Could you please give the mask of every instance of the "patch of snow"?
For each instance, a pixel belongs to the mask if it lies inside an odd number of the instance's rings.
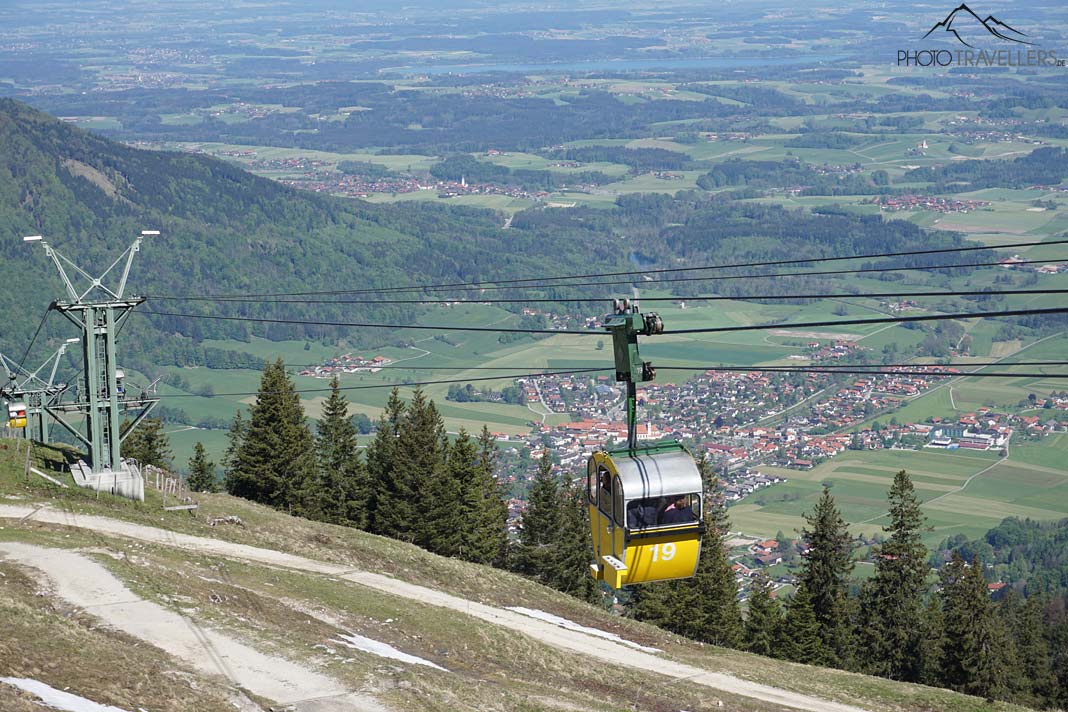
[[[422,665],[448,672],[448,670],[430,661],[400,651],[387,644],[354,634],[339,634],[340,640],[336,639],[329,641],[347,647],[383,657],[409,663]]]
[[[197,577],[203,581],[223,585],[228,585],[228,582],[218,579],[197,575]]]
[[[644,652],[653,653],[663,652],[659,649],[641,645],[622,638],[618,635],[597,629],[583,626],[561,617],[542,611],[520,607],[507,607],[508,610],[533,618],[554,624],[566,629],[575,631],[616,642]]]
[[[122,709],[109,705],[102,705],[79,696],[58,690],[46,684],[33,679],[21,678],[1,677],[0,681],[35,695],[44,705],[67,712],[126,712]]]

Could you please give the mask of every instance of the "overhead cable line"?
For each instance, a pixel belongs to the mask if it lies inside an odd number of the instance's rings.
[[[263,323],[369,328],[410,329],[440,331],[490,332],[497,333],[528,333],[590,335],[599,335],[603,337],[605,333],[588,330],[579,331],[571,330],[533,329],[500,327],[468,326],[450,326],[412,325],[365,323],[317,321],[307,321],[292,319],[281,319],[192,314],[150,311],[141,310],[133,313],[149,316],[166,316],[180,318],[205,319]]]
[[[447,379],[418,381],[406,383],[394,383],[339,387],[338,391],[348,391],[387,388],[405,388],[429,385],[437,385],[526,378],[535,378],[554,375],[564,375],[612,371],[611,367],[576,369],[551,373],[523,373],[503,374],[499,376],[492,376],[458,379]],[[256,392],[214,393],[209,396],[189,393],[181,394],[161,394],[160,398],[209,397],[230,397],[256,395],[265,395],[273,392]],[[290,392],[303,393],[320,393],[333,391],[331,387],[322,388],[296,389]]]
[[[982,267],[1007,266],[1003,261],[957,263],[917,266],[880,267],[774,273],[754,273],[738,275],[726,275],[659,279],[642,282],[643,286],[678,283],[746,279],[759,279],[781,277],[797,277],[851,274],[863,274]],[[607,280],[592,284],[588,282],[545,284],[490,286],[469,285],[465,287],[388,288],[360,290],[340,290],[332,292],[313,292],[303,293],[308,295],[376,293],[380,292],[415,291],[455,291],[459,289],[476,289],[481,292],[511,289],[532,289],[618,285],[633,285],[637,280]],[[275,295],[248,295],[244,299],[240,294],[212,298],[213,302],[228,299],[239,301],[249,301],[255,296],[254,303],[264,303],[263,297],[302,296],[302,293],[279,293]],[[1056,263],[1059,259],[1023,260],[1013,262],[1009,266]],[[162,300],[167,299],[183,300],[187,297],[166,295],[146,295],[146,299]]]
[[[723,295],[675,296],[665,297],[641,297],[637,299],[642,302],[707,301],[739,301],[807,299],[869,298],[916,297],[995,296],[1061,294],[1068,293],[1068,289],[1011,289],[1007,290],[956,290],[860,293],[856,294],[828,294],[740,295],[735,296]],[[150,297],[156,299],[205,302],[276,304],[407,304],[430,305],[480,304],[610,302],[614,297],[533,298],[447,299],[261,299],[250,297],[166,297]]]
[[[659,366],[656,370],[719,370],[723,369],[738,370],[758,370],[763,371],[790,370],[799,368],[840,369],[848,370],[855,369],[924,368],[962,368],[966,367],[985,368],[992,366],[1068,366],[1068,361],[992,361],[987,363],[965,362],[931,363],[900,363],[878,364],[854,363],[826,363],[787,365],[742,366],[729,365],[692,366]]]
[[[962,362],[933,363],[929,364],[911,362],[882,364],[866,363],[837,363],[817,364],[821,367],[832,368],[862,368],[866,367],[877,368],[906,367],[984,367],[994,365],[1026,365],[1030,366],[1043,365],[1068,365],[1068,362],[1054,361],[1004,361],[996,360],[988,363],[970,361]],[[380,370],[379,372],[391,370],[422,371],[513,371],[520,367],[458,366],[445,366],[385,365],[372,367]],[[325,362],[314,364],[296,364],[282,363],[288,369],[303,368],[338,367],[338,365]],[[543,375],[553,375],[554,370],[561,369],[561,373],[571,372],[567,367],[539,367],[531,366],[527,369],[544,371]],[[257,369],[243,366],[213,368],[213,370],[255,370]],[[350,375],[362,373],[362,371],[344,371]],[[766,366],[767,370],[781,367],[779,366]],[[365,370],[370,367],[360,366],[356,368]],[[693,369],[700,369],[704,366],[694,366]],[[780,366],[786,368],[793,366]]]
[[[51,304],[45,311],[41,318],[30,342],[23,354],[22,358],[18,365],[18,370],[23,372],[25,363],[52,309]]]
[[[1068,373],[1060,374],[1022,372],[1010,372],[988,373],[983,372],[967,373],[942,372],[923,370],[853,370],[803,366],[791,367],[721,366],[694,365],[690,366],[657,366],[658,371],[768,372],[777,373],[817,373],[846,375],[887,376],[899,375],[955,378],[964,377],[1015,378],[1068,379]],[[588,374],[612,371],[612,367],[575,369],[550,373],[516,373],[494,376],[416,381],[404,383],[389,383],[339,387],[338,391],[347,391],[389,388],[407,388],[430,385],[440,385],[528,378],[538,378],[547,376]],[[274,392],[247,391],[243,392],[214,393],[209,396],[191,393],[171,394],[159,394],[159,398],[200,398],[243,397],[255,395],[266,395]],[[299,394],[332,392],[332,387],[297,389],[291,392]],[[1068,366],[1068,362],[1041,362],[1045,365]]]
[[[775,367],[771,368],[753,367],[707,367],[706,371],[739,372],[807,373],[816,373],[850,375],[868,375],[889,376],[898,375],[936,377],[950,377],[955,378],[962,377],[1017,378],[1068,379],[1068,373],[1054,374],[1047,373],[1015,372],[936,372],[920,370],[898,370],[888,371],[831,369],[816,367]],[[661,366],[656,370],[698,370],[693,368],[674,366],[665,367]],[[1068,363],[1063,363],[1055,365],[1068,365]]]
[[[749,325],[668,330],[661,332],[667,334],[717,333],[777,329],[791,329],[830,326],[841,326],[980,318],[1068,313],[1068,307],[1052,307],[980,312],[967,312],[927,315],[884,317],[880,318]],[[478,326],[443,326],[388,324],[373,323],[242,317],[148,311],[138,311],[132,313],[150,316],[264,323],[275,323],[296,325],[365,328],[412,329],[438,331],[460,331],[506,333],[531,333],[594,336],[604,336],[604,332],[590,329],[575,330],[532,329]]]
[[[1001,261],[986,262],[958,263],[920,266],[876,267],[855,269],[851,268],[831,270],[785,272],[781,273],[753,273],[738,275],[724,275],[659,279],[642,282],[642,286],[649,287],[664,284],[747,279],[746,280],[785,277],[804,277],[849,274],[864,274],[961,268],[1003,266]],[[589,282],[542,285],[525,285],[517,287],[501,286],[480,287],[480,291],[499,290],[521,288],[531,289],[540,288],[575,287],[590,287]],[[614,281],[599,281],[596,286],[615,285],[633,285],[637,280]],[[1012,263],[1012,265],[1047,264],[1054,260],[1025,260]],[[436,291],[427,289],[422,291]]]
[[[649,269],[538,277],[519,278],[503,280],[484,280],[477,282],[461,282],[379,288],[298,292],[283,292],[248,295],[231,295],[239,297],[309,296],[331,294],[352,294],[468,288],[481,289],[504,289],[511,285],[521,285],[526,282],[539,282],[624,276],[640,276],[644,275],[754,267],[782,266],[853,260],[967,252],[1035,246],[1068,244],[1067,240],[1033,241],[1004,244],[993,247],[985,246],[956,247],[866,254],[860,255],[749,262],[702,266]],[[164,298],[164,295],[145,295],[151,298]],[[542,285],[522,285],[529,287],[534,287]],[[544,285],[549,286],[566,286],[562,285]]]
[[[980,312],[968,312],[932,315],[900,316],[879,318],[804,322],[782,324],[718,327],[666,330],[662,334],[687,334],[729,332],[777,329],[791,329],[830,326],[840,326],[946,320],[997,317],[1068,313],[1068,307],[1051,307],[1053,308],[1026,309]]]
[[[484,371],[513,371],[520,367],[451,366],[399,366],[385,365],[373,367],[381,371],[396,370],[409,370],[413,371],[426,370]],[[543,367],[529,367],[529,368],[547,372],[545,375],[550,375],[557,370],[561,369],[563,374],[571,371],[566,367],[556,367],[547,366]],[[329,367],[328,363],[310,364],[284,364],[285,368],[306,368]],[[356,367],[360,369],[369,367]]]

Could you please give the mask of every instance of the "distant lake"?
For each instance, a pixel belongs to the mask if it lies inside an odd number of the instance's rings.
[[[844,59],[845,55],[799,55],[784,57],[718,57],[675,59],[650,59],[596,60],[575,62],[515,64],[503,63],[434,65],[383,69],[382,72],[398,72],[404,74],[460,74],[489,72],[530,73],[544,72],[549,73],[572,72],[616,71],[620,72],[679,69],[721,68],[826,63]]]

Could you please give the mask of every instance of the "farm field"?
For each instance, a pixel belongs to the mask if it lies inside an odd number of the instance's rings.
[[[945,538],[962,532],[970,538],[979,537],[1010,515],[1046,521],[1068,518],[1068,470],[1056,463],[1062,462],[1068,442],[1062,433],[1037,443],[1011,447],[1006,459],[1000,459],[995,453],[933,450],[913,451],[848,451],[808,471],[772,468],[760,469],[787,478],[788,482],[761,490],[728,509],[732,528],[748,535],[772,537],[780,530],[790,537],[804,526],[803,513],[811,511],[825,483],[830,487],[841,512],[854,534],[874,535],[886,522],[886,493],[896,472],[904,468],[912,478],[930,529],[923,537],[929,547],[936,546]]]
[[[399,330],[393,335],[394,343],[408,342],[407,348],[385,347],[364,351],[363,356],[383,355],[395,363],[377,373],[341,374],[352,414],[361,413],[376,420],[393,386],[399,387],[403,398],[410,398],[415,382],[474,379],[474,386],[499,389],[512,383],[511,377],[546,368],[603,368],[607,374],[612,366],[610,349],[597,350],[596,342],[611,343],[606,334],[561,335],[502,344],[495,333],[453,332],[446,337],[419,330]],[[808,330],[750,331],[660,336],[643,340],[642,354],[660,368],[658,383],[677,383],[712,365],[752,366],[798,364],[787,356],[803,355],[802,345],[816,338],[845,338],[878,354],[886,343],[895,343],[903,354],[923,337],[920,331],[882,324]],[[791,323],[881,316],[870,308],[877,302],[853,297],[848,303],[826,300],[804,305],[779,305],[740,301],[703,303],[688,299],[685,309],[676,304],[658,303],[655,307],[669,329],[710,328],[752,325],[772,321]],[[259,371],[243,369],[172,368],[184,380],[183,391],[163,384],[164,405],[183,409],[194,424],[208,417],[228,422],[237,406],[252,404],[259,382]],[[893,414],[900,421],[922,421],[932,416],[947,417],[992,403],[1014,405],[1033,391],[1044,393],[1060,387],[1060,382],[1021,378],[1008,380],[962,379],[914,400]],[[210,341],[204,345],[245,352],[266,360],[281,357],[291,368],[298,389],[303,390],[307,417],[318,419],[328,385],[326,380],[296,375],[300,369],[351,351],[310,342],[272,342],[256,338],[247,343]],[[492,431],[515,435],[529,432],[530,422],[542,420],[543,408],[499,403],[456,403],[445,401],[448,383],[424,385],[424,391],[438,404],[449,431],[478,431],[485,423]],[[1068,337],[1062,336],[1020,350],[1023,344],[982,341],[979,327],[975,327],[977,356],[1003,356],[1019,351],[1015,359],[1055,360],[1068,349]],[[492,306],[468,305],[451,308],[448,317],[435,323],[482,325],[515,325],[518,317]],[[186,430],[175,424],[175,461],[184,467],[197,439],[202,439],[209,454],[218,461],[225,447],[225,438],[215,437],[214,431]],[[500,378],[477,369],[486,367],[509,369]],[[548,423],[565,422],[568,415],[545,415]],[[670,370],[666,367],[691,367],[695,370]],[[845,304],[846,316],[835,314]]]

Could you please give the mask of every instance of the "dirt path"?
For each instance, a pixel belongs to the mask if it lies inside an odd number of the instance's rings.
[[[546,644],[614,665],[621,665],[688,681],[725,692],[753,698],[788,707],[816,712],[863,712],[860,708],[800,694],[665,659],[654,654],[634,650],[623,645],[544,622],[507,610],[471,601],[449,594],[382,575],[252,546],[183,534],[98,516],[82,515],[25,505],[0,505],[0,518],[22,519],[31,515],[34,521],[59,524],[176,548],[339,578],[389,594],[456,611],[527,635]],[[3,551],[14,545],[0,544]]]
[[[264,654],[222,633],[204,628],[191,619],[136,596],[105,568],[85,556],[71,551],[24,544],[0,542],[0,556],[41,571],[51,582],[57,596],[103,620],[107,624],[161,649],[206,673],[222,675],[239,688],[303,712],[322,712],[348,710],[383,712],[385,708],[368,697],[350,692],[339,682],[284,659]]]

